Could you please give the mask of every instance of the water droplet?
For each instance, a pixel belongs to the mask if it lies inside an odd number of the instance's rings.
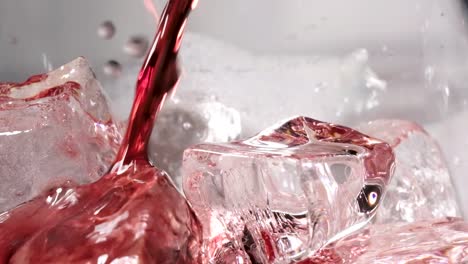
[[[118,62],[114,60],[110,60],[103,66],[103,70],[106,75],[115,77],[119,77],[122,71],[122,67],[119,62]]]
[[[139,36],[132,36],[127,42],[124,46],[124,52],[129,55],[135,57],[139,58],[145,55],[146,52],[148,48],[149,43],[147,39],[145,37]]]
[[[111,39],[115,34],[115,28],[114,24],[110,21],[104,21],[98,28],[97,33],[100,38],[107,39]]]
[[[183,128],[186,130],[188,130],[192,128],[192,124],[188,122],[184,122],[183,124]]]

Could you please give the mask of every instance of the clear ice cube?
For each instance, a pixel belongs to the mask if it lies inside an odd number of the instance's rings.
[[[468,224],[459,218],[443,218],[414,222],[416,223],[398,223],[371,225],[360,232],[345,238],[330,245],[316,254],[312,257],[299,263],[300,264],[360,264],[377,263],[382,264],[405,263],[468,263]]]
[[[468,170],[468,152],[466,151],[468,148],[468,137],[466,137],[464,132],[468,127],[468,111],[465,110],[458,113],[453,113],[448,119],[433,123],[426,126],[425,127],[430,134],[436,139],[447,159],[452,178],[459,200],[462,211],[466,219],[468,216],[468,192],[465,191],[466,186],[468,186],[468,177],[466,177],[466,173]]]
[[[203,93],[194,93],[183,93],[185,99],[180,99],[178,92],[171,100],[169,100],[159,115],[151,138],[149,152],[150,157],[155,163],[160,168],[167,172],[175,182],[178,187],[181,187],[182,177],[180,170],[184,150],[196,144],[204,142],[227,142],[238,139],[241,132],[241,122],[239,112],[218,102],[215,98],[211,98]]]
[[[120,137],[115,127],[100,85],[96,79],[87,62],[84,58],[79,58],[47,74],[35,76],[21,84],[7,83],[0,83],[0,163],[0,212],[7,210],[29,200],[52,186],[68,181],[80,184],[92,182],[96,180],[106,172],[113,161]]]
[[[403,222],[411,222],[449,216],[453,217],[460,216],[460,212],[455,191],[445,159],[436,141],[430,137],[424,129],[414,122],[399,120],[378,120],[361,125],[357,130],[388,142],[394,149],[396,160],[396,168],[394,176],[387,188],[387,193],[377,214],[376,223]]]
[[[206,255],[210,262],[221,263],[227,259],[257,263],[286,263],[299,260],[328,243],[364,226],[374,215],[393,172],[394,160],[393,151],[389,145],[379,140],[368,137],[352,129],[303,117],[298,117],[267,130],[248,140],[222,144],[202,144],[186,150],[184,154],[183,172],[184,178],[183,187],[187,198],[191,203],[203,226]]]

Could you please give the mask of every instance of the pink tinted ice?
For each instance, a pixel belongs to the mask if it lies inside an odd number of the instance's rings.
[[[387,142],[394,148],[396,159],[396,168],[394,176],[388,187],[387,194],[376,216],[377,223],[404,222],[411,222],[449,216],[453,217],[460,216],[460,211],[457,203],[456,194],[445,159],[437,143],[422,127],[412,121],[394,120],[378,120],[361,125],[358,130]]]
[[[185,151],[183,168],[184,180],[183,186],[185,193],[203,225],[206,258],[216,263],[233,263],[228,261],[260,263],[287,263],[303,259],[328,243],[364,226],[374,215],[393,173],[394,157],[391,147],[382,141],[367,136],[349,128],[314,120],[306,117],[297,117],[278,126],[273,127],[248,140],[223,144],[201,144]]]
[[[0,83],[0,150],[0,181],[0,212],[7,210],[29,200],[47,189],[59,184],[69,181],[81,184],[95,181],[107,171],[115,156],[120,137],[115,127],[100,85],[96,79],[87,62],[84,58],[79,58],[47,74],[35,76],[24,83],[19,84],[9,83]]]
[[[360,232],[347,237],[332,244],[319,252],[309,259],[302,261],[297,264],[360,264],[377,263],[381,264],[406,263],[468,263],[468,224],[461,219],[457,218],[441,218],[443,219],[421,221],[413,223],[399,223],[372,225]]]

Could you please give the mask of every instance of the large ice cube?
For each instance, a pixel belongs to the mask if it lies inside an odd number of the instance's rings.
[[[427,134],[425,130],[414,122],[398,120],[378,120],[360,126],[359,131],[388,142],[394,149],[396,157],[396,168],[394,176],[388,187],[388,191],[376,218],[378,223],[401,222],[399,221],[410,222],[448,216],[460,216],[460,211],[457,202],[455,189],[452,184],[450,174],[438,144]]]
[[[278,120],[284,119],[294,115],[307,115],[334,122],[346,121],[349,116],[361,115],[365,112],[371,112],[382,103],[381,96],[386,90],[387,85],[370,66],[371,57],[368,51],[364,49],[359,49],[343,56],[333,56],[321,54],[299,54],[291,55],[264,53],[255,54],[226,42],[194,33],[186,35],[180,56],[186,75],[182,75],[180,82],[181,90],[203,89],[206,93],[217,95],[221,103],[228,104],[241,112],[243,131],[243,136],[250,136]],[[289,104],[283,102],[295,102]]]
[[[85,59],[79,58],[47,74],[35,76],[21,84],[4,83],[0,84],[0,178],[0,212],[11,208],[32,198],[53,185],[69,180],[80,184],[95,181],[106,172],[113,160],[120,138],[112,120],[106,101],[99,84]]]
[[[442,219],[421,221],[413,223],[397,223],[372,225],[361,232],[352,235],[330,245],[310,259],[300,262],[300,264],[359,264],[378,263],[382,264],[405,263],[468,263],[468,223],[464,222],[458,218],[444,218]]]
[[[215,262],[228,258],[249,258],[257,263],[288,263],[293,260],[298,260],[327,243],[365,225],[374,214],[392,174],[394,158],[391,147],[382,141],[370,138],[352,129],[303,117],[299,117],[267,130],[248,140],[223,144],[201,144],[185,151],[183,168],[184,180],[183,186],[185,193],[203,224],[206,253],[209,259]]]

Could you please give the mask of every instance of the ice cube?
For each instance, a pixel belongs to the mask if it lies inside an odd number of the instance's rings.
[[[184,154],[183,172],[184,178],[183,187],[187,198],[191,203],[203,226],[206,255],[208,259],[215,262],[227,258],[242,258],[247,256],[256,263],[286,263],[299,260],[325,244],[364,226],[374,215],[393,172],[394,157],[391,147],[382,141],[368,137],[352,129],[303,117],[298,117],[271,128],[248,140],[222,144],[202,144],[186,150]]]
[[[468,263],[468,223],[464,222],[458,218],[443,218],[443,219],[420,221],[413,223],[398,223],[371,225],[364,230],[330,245],[310,259],[300,262],[300,264],[323,264],[327,263],[342,264],[356,264],[379,263],[383,264],[400,263]]]
[[[189,96],[184,96],[185,99],[180,99],[177,95],[169,101],[159,115],[150,143],[149,153],[151,160],[155,161],[156,165],[167,172],[171,175],[177,186],[181,188],[182,176],[180,170],[182,163],[182,159],[184,150],[191,146],[204,142],[228,142],[237,139],[241,132],[241,122],[239,112],[220,103],[215,99],[200,93],[193,93]]]
[[[338,122],[348,119],[348,115],[359,115],[366,111],[374,111],[376,106],[380,104],[381,95],[386,89],[386,84],[374,71],[370,65],[371,57],[366,49],[357,50],[343,56],[334,56],[319,54],[286,55],[254,53],[226,42],[194,33],[185,35],[184,44],[180,56],[184,71],[188,73],[182,76],[180,82],[181,90],[191,90],[202,89],[209,94],[216,95],[222,103],[238,109],[241,113],[243,129],[243,136],[250,136],[269,125],[279,120],[295,115],[307,115],[334,122]],[[284,102],[295,102],[290,104]],[[321,98],[316,100],[312,98]]]
[[[388,187],[387,193],[376,218],[378,223],[402,222],[411,222],[449,216],[460,216],[460,211],[457,203],[456,194],[444,157],[437,143],[427,133],[424,129],[414,122],[399,120],[378,120],[361,125],[358,130],[371,136],[386,141],[394,148],[396,159],[396,168],[394,176]]]
[[[0,84],[0,146],[2,150],[0,154],[0,178],[2,182],[0,186],[0,212],[4,211],[29,200],[46,189],[52,186],[69,180],[79,184],[93,182],[106,173],[114,158],[120,138],[113,121],[100,85],[96,79],[87,62],[84,58],[79,58],[45,75],[34,76],[24,83],[19,84],[7,83]]]
[[[468,137],[466,137],[464,131],[468,130],[468,111],[463,111],[459,113],[452,113],[448,119],[428,125],[426,128],[431,135],[439,142],[444,154],[445,154],[454,182],[461,204],[465,218],[468,218],[468,192],[465,191],[466,186],[468,186],[468,177],[465,175],[468,170]]]

